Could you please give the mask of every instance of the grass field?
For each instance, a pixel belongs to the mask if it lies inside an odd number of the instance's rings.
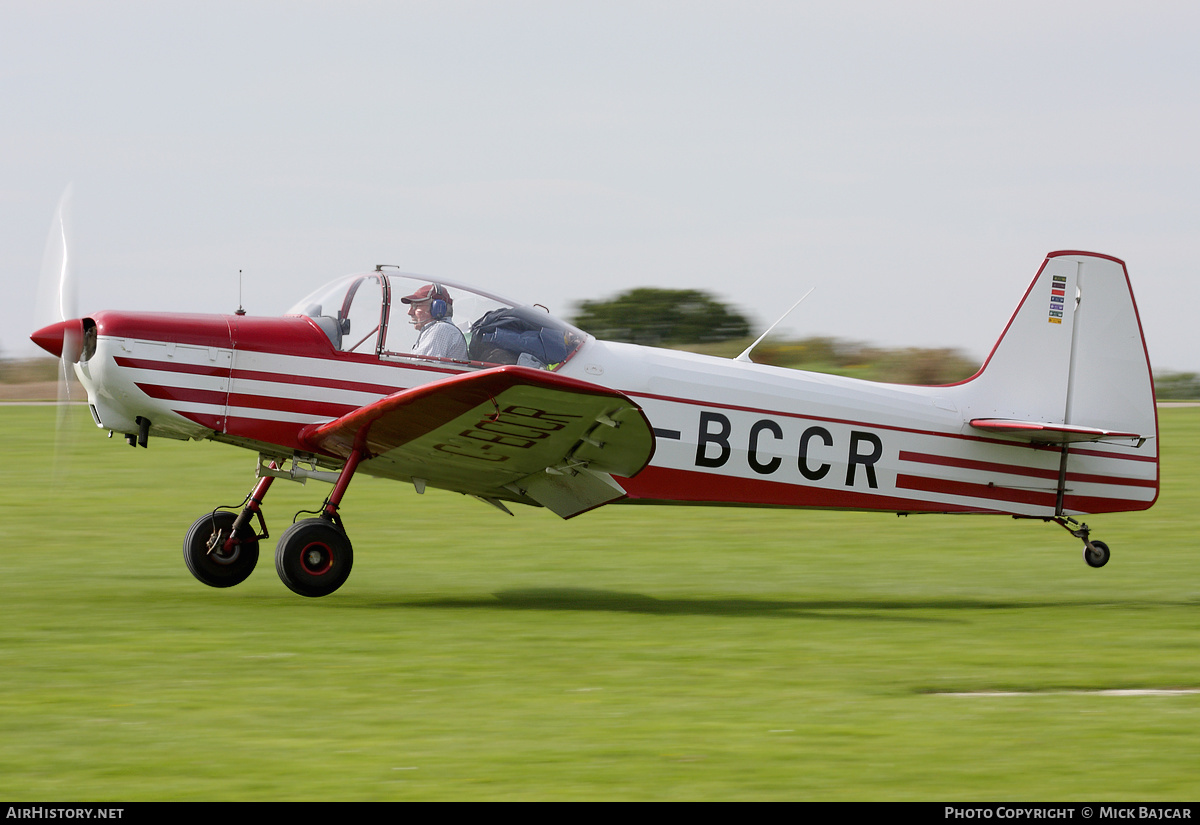
[[[136,451],[92,428],[84,410],[74,410],[69,463],[54,462],[53,407],[5,407],[0,422],[7,435],[0,612],[0,798],[11,800],[772,799],[806,800],[1195,800],[1200,794],[1200,695],[1102,695],[1089,691],[1200,687],[1200,554],[1200,408],[1161,410],[1164,485],[1151,511],[1086,519],[1114,552],[1109,566],[1095,571],[1082,563],[1080,543],[1056,526],[992,517],[933,517],[684,508],[608,507],[566,523],[543,511],[521,508],[514,519],[459,496],[358,476],[342,509],[358,555],[348,584],[325,600],[296,597],[275,577],[271,540],[254,575],[240,587],[217,591],[195,582],[182,564],[181,539],[194,518],[218,504],[237,504],[252,484],[254,455],[219,445],[154,441]],[[277,537],[297,510],[317,506],[329,487],[278,482],[267,501],[268,524]],[[954,696],[973,691],[1019,691],[1019,696]]]

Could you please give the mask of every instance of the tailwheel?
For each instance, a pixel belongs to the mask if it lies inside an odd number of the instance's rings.
[[[1094,568],[1099,568],[1106,565],[1110,557],[1110,551],[1108,545],[1102,541],[1090,540],[1090,529],[1087,525],[1067,516],[1060,515],[1050,519],[1070,532],[1072,536],[1080,539],[1084,542],[1083,557],[1088,565]]]
[[[1103,567],[1109,560],[1110,556],[1110,552],[1107,544],[1102,541],[1092,541],[1084,545],[1083,555],[1085,562],[1091,567],[1096,568]]]
[[[312,518],[295,523],[280,537],[276,551],[276,567],[279,577],[287,587],[297,594],[308,597],[320,597],[335,592],[349,577],[353,561],[352,545],[344,532],[332,522],[324,518]]]
[[[196,521],[188,531],[183,547],[184,558],[188,568],[195,578],[209,586],[221,588],[234,586],[245,580],[255,568],[259,555],[258,540],[252,530],[241,529],[233,542],[227,541],[233,533],[237,515],[229,511],[217,511],[206,514]]]

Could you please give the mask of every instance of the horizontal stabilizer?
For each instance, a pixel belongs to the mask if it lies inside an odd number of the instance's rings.
[[[970,426],[980,430],[1010,436],[1033,443],[1058,445],[1067,443],[1128,440],[1137,442],[1136,446],[1140,446],[1147,436],[1136,433],[1117,431],[1051,422],[1041,422],[1006,419],[988,419],[979,418],[970,420]]]

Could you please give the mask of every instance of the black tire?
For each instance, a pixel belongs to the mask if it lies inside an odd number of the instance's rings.
[[[259,557],[258,539],[243,541],[227,553],[220,545],[212,554],[208,550],[208,542],[215,529],[222,533],[221,544],[228,535],[237,516],[229,510],[206,514],[196,521],[189,530],[183,544],[183,554],[188,568],[195,578],[206,585],[219,588],[230,587],[241,583],[253,572]]]
[[[1102,567],[1109,561],[1110,555],[1110,551],[1106,543],[1099,541],[1091,541],[1094,552],[1085,545],[1083,554],[1085,562],[1090,566],[1094,568],[1098,568]]]
[[[295,593],[308,597],[322,597],[334,592],[348,579],[353,563],[352,545],[343,531],[329,521],[315,517],[295,523],[280,537],[276,550],[276,570],[282,582]]]

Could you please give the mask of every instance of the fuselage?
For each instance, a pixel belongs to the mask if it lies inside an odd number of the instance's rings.
[[[1063,450],[978,432],[967,422],[990,411],[979,408],[970,381],[951,386],[917,387],[875,383],[676,351],[601,341],[587,335],[566,360],[553,366],[558,374],[620,391],[641,406],[653,429],[656,443],[651,463],[633,478],[618,479],[630,502],[852,509],[906,513],[939,512],[1005,513],[1033,517],[1143,509],[1153,504],[1158,488],[1156,452],[1108,442],[1073,446],[1063,488]],[[299,435],[307,425],[329,421],[394,393],[493,365],[426,358],[393,351],[341,352],[314,318],[102,312],[94,314],[95,351],[77,366],[98,426],[121,433],[137,433],[142,418],[151,422],[150,435],[184,439],[213,439],[283,459],[312,451]],[[385,465],[365,461],[361,471],[391,476]],[[316,462],[339,467],[337,457],[314,455]]]

